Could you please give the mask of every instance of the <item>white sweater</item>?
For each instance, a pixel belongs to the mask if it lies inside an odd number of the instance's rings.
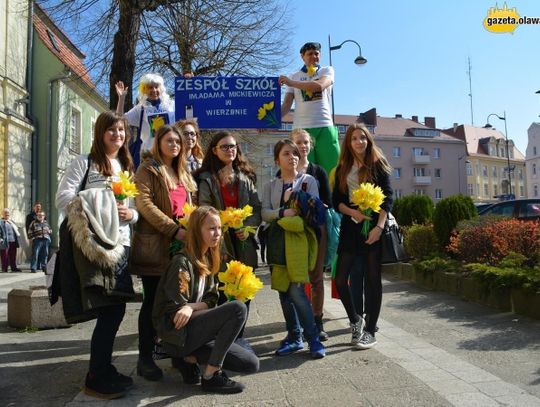
[[[88,155],[78,155],[70,164],[66,170],[60,182],[56,196],[56,208],[61,211],[62,219],[68,205],[81,189],[82,190],[93,188],[106,188],[108,177],[101,175],[97,170],[93,163],[88,174],[86,185],[81,186],[85,174],[88,167]],[[126,203],[133,212],[133,218],[129,221],[121,221],[119,226],[120,238],[119,243],[125,246],[130,246],[130,224],[135,224],[138,220],[139,215],[131,199],[128,198]],[[118,174],[121,170],[121,164],[116,158],[111,161],[113,174]],[[116,176],[110,177],[115,180]]]

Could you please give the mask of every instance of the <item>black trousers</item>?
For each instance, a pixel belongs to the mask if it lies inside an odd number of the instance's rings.
[[[117,304],[98,308],[94,310],[97,315],[97,319],[91,340],[90,360],[89,371],[98,374],[106,372],[111,364],[114,342],[117,332],[125,314],[126,303]]]
[[[152,353],[154,348],[156,332],[153,326],[152,318],[152,314],[155,296],[155,295],[160,278],[159,276],[142,276],[142,281],[144,293],[144,296],[138,319],[139,343],[139,358],[152,358]]]

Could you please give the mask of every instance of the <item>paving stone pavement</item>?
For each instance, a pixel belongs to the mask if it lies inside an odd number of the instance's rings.
[[[86,369],[88,356],[88,341],[94,323],[79,324],[67,329],[43,331],[36,333],[18,333],[5,327],[0,328],[0,392],[3,396],[0,405],[19,406],[31,405],[80,407],[111,406],[346,406],[540,406],[540,322],[509,314],[505,314],[440,293],[430,292],[386,276],[384,282],[384,301],[375,348],[365,351],[354,351],[349,347],[350,332],[346,315],[340,301],[329,299],[330,287],[327,278],[325,309],[325,328],[331,335],[326,344],[327,357],[312,361],[307,350],[285,357],[277,357],[272,354],[286,332],[277,294],[269,288],[269,274],[266,267],[257,272],[266,283],[252,303],[246,336],[261,359],[261,371],[251,375],[230,375],[246,385],[246,391],[236,395],[211,395],[202,393],[199,386],[184,385],[178,372],[170,367],[170,360],[157,361],[164,370],[164,379],[158,382],[148,382],[135,374],[137,355],[136,320],[139,304],[130,304],[117,341],[114,363],[120,371],[133,377],[135,384],[123,399],[111,401],[96,400],[78,391]],[[21,387],[22,375],[28,379]]]

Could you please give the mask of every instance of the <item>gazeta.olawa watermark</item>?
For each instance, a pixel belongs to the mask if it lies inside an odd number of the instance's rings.
[[[517,7],[508,8],[506,3],[504,3],[503,8],[498,8],[497,2],[495,6],[488,9],[487,14],[483,21],[484,28],[488,31],[494,33],[509,33],[513,34],[514,30],[520,25],[540,25],[540,17],[520,16],[516,8]]]

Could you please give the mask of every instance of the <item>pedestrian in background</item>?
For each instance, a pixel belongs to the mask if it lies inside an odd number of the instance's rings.
[[[17,250],[19,246],[19,242],[20,234],[17,225],[10,219],[10,211],[8,208],[4,208],[2,214],[2,219],[0,219],[0,253],[2,269],[2,272],[7,272],[9,266],[12,272],[21,272],[22,270],[17,267],[16,262]]]
[[[38,201],[34,203],[32,211],[28,214],[27,214],[25,222],[25,229],[28,237],[28,233],[29,229],[31,223],[37,219],[37,215],[42,211],[42,207],[41,203]]]
[[[49,247],[51,240],[52,230],[45,219],[45,213],[41,211],[37,213],[37,220],[32,221],[28,229],[28,238],[32,240],[31,272],[35,273],[37,269],[41,269],[45,274],[48,259]]]
[[[203,151],[199,141],[200,135],[200,131],[196,120],[192,119],[185,119],[175,123],[175,127],[180,131],[184,144],[184,154],[186,158],[188,171],[193,174],[197,170],[200,168],[204,157]]]
[[[334,206],[343,216],[340,229],[336,275],[336,284],[341,300],[349,319],[352,334],[351,345],[358,349],[367,349],[376,345],[375,332],[382,301],[381,260],[381,249],[380,238],[393,201],[389,175],[391,169],[383,153],[375,144],[373,137],[365,125],[356,122],[348,127],[343,142],[339,162],[335,174],[335,183],[332,195]],[[352,192],[364,182],[368,182],[380,187],[385,196],[380,212],[371,218],[367,216],[351,203]],[[354,296],[362,296],[362,292],[351,292],[349,281],[351,272],[361,259],[365,258],[365,269],[364,306],[367,322],[355,307]],[[370,230],[367,238],[362,232],[363,222],[370,222]]]

